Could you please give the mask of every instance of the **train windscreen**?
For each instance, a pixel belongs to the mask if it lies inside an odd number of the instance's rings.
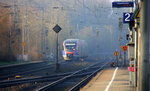
[[[76,47],[76,43],[67,43],[66,42],[65,47],[68,51],[71,50],[69,51],[74,51]]]

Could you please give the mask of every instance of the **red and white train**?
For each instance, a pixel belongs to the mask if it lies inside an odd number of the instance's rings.
[[[67,60],[65,61],[70,60],[80,60],[78,59],[82,60],[87,57],[88,57],[88,51],[87,53],[88,48],[87,50],[87,44],[84,40],[76,39],[66,39],[65,41],[64,39],[63,46],[63,54],[62,52],[64,60]]]

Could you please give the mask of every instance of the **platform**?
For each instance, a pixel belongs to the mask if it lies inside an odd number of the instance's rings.
[[[129,73],[126,67],[122,68],[123,67],[116,67],[112,68],[107,68],[102,71],[95,76],[87,85],[80,89],[80,91],[135,91],[135,88],[134,87],[130,85],[129,78]]]

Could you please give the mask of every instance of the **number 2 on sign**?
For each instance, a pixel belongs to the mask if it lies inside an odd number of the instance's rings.
[[[125,21],[130,21],[130,13],[126,13],[125,16],[126,16]]]

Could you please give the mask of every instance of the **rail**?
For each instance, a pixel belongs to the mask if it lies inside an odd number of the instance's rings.
[[[93,69],[99,66],[96,66],[102,64],[100,63],[96,63],[92,65],[81,70],[77,71],[62,78],[50,83],[50,84],[44,86],[36,90],[37,91],[48,91],[48,90],[53,88],[61,83],[62,83],[69,79],[74,77],[75,76],[79,74],[85,73],[85,74],[91,70],[93,70],[93,72],[91,72],[91,73],[84,76],[85,77],[86,77],[91,74],[93,75],[94,74],[98,71],[102,69],[106,64],[99,68],[95,69]],[[83,79],[83,78],[82,77],[82,79]],[[76,86],[76,88],[77,88],[77,87]]]

